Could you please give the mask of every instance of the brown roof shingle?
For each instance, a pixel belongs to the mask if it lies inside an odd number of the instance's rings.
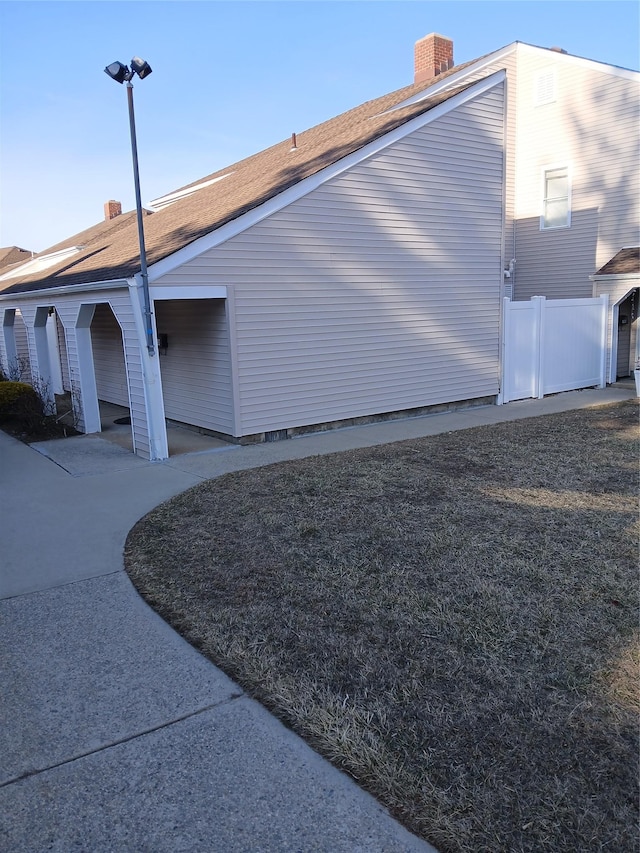
[[[596,272],[596,275],[615,275],[635,273],[640,273],[640,247],[626,247],[621,250],[610,260]]]
[[[7,268],[18,263],[22,263],[31,258],[32,253],[30,251],[14,246],[0,248],[0,270],[5,273]]]

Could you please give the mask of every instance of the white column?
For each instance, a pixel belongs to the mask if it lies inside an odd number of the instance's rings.
[[[0,357],[2,360],[2,367],[8,378],[12,372],[13,365],[17,365],[17,351],[15,339],[14,323],[15,319],[15,309],[4,309],[2,319],[2,333],[0,336]]]
[[[129,282],[131,302],[138,342],[138,350],[143,379],[143,390],[145,405],[149,447],[149,457],[153,462],[167,459],[169,455],[159,359],[156,346],[154,356],[150,355],[147,348],[143,305],[141,288],[137,279]],[[152,317],[154,340],[157,340],[157,331],[155,327],[155,315],[152,304]]]
[[[86,433],[101,432],[101,426],[91,342],[90,326],[95,308],[93,304],[81,305],[74,301],[57,304],[58,315],[64,327],[67,344],[71,397],[76,429]]]
[[[46,329],[52,387],[53,393],[61,395],[64,391],[62,377],[61,363],[56,324],[55,313],[47,316]]]
[[[55,399],[52,384],[46,328],[49,306],[40,306],[25,303],[21,307],[21,311],[27,330],[27,338],[31,365],[32,383],[43,401],[46,414],[55,414]]]

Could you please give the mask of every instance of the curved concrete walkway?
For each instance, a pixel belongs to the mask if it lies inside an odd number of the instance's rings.
[[[168,627],[140,598],[123,571],[122,550],[130,526],[157,504],[211,476],[269,463],[626,399],[633,396],[631,384],[546,398],[353,428],[264,445],[227,448],[175,457],[166,463],[149,464],[101,439],[87,436],[29,447],[0,432],[0,488],[2,531],[0,550],[0,732],[0,849],[8,851],[222,851],[323,851],[357,853],[434,850],[400,827],[375,800],[316,754]]]

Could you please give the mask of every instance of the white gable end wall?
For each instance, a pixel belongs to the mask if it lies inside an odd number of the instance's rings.
[[[503,232],[504,82],[383,149],[275,213],[156,281],[156,285],[185,283],[227,286],[231,293],[236,389],[236,435],[240,436],[493,395],[498,393],[499,328]]]

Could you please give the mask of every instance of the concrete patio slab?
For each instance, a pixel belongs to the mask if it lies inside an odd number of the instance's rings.
[[[31,443],[31,447],[54,462],[74,477],[115,472],[139,467],[149,463],[129,450],[115,443],[91,434]]]

